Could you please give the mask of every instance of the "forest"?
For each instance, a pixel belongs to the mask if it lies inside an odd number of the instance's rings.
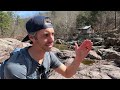
[[[120,11],[49,11],[45,13],[38,12],[40,13],[35,15],[42,15],[49,16],[51,19],[54,26],[55,32],[55,38],[60,38],[66,40],[68,40],[71,36],[73,33],[77,33],[78,32],[78,28],[85,26],[90,25],[92,26],[95,32],[95,33],[100,32],[110,31],[116,29],[116,28],[119,29],[120,19]],[[3,37],[14,38],[20,40],[27,34],[25,29],[25,25],[26,21],[30,18],[22,18],[18,15],[14,14],[16,13],[12,11],[0,11],[0,37],[3,38]]]

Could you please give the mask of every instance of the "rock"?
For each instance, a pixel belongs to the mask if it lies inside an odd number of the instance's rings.
[[[116,65],[120,67],[120,59],[115,59],[114,61]]]
[[[91,39],[92,41],[94,46],[99,46],[103,45],[104,39],[102,38],[93,38]]]
[[[51,51],[55,53],[60,52],[60,50],[58,48],[52,47]]]
[[[16,48],[21,48],[26,47],[31,45],[29,43],[25,43],[20,41],[16,39],[10,38],[0,38],[0,62],[2,62],[8,58],[9,58],[11,52]]]
[[[107,75],[113,79],[120,79],[120,70],[118,71],[111,71],[108,73],[109,74]]]
[[[50,74],[49,79],[120,79],[120,68],[118,67],[120,64],[120,53],[115,51],[116,50],[108,49],[97,49],[100,51],[100,55],[99,55],[93,50],[94,51],[90,51],[89,55],[91,55],[90,57],[94,59],[95,62],[91,65],[86,65],[82,63],[80,65],[75,75],[74,75],[70,78],[66,78],[59,74],[53,70],[51,70]],[[24,43],[18,40],[10,38],[0,38],[0,60],[1,62],[8,58],[9,58],[10,53],[17,47],[17,48],[21,48],[26,47],[30,45],[29,43]],[[58,56],[63,59],[59,59],[67,66],[69,66],[73,61],[75,57],[75,51],[71,51],[67,50],[60,51],[60,50],[54,47],[50,50],[53,51],[56,55],[58,52]],[[101,55],[103,57],[104,57],[105,60],[98,60],[102,58],[98,57]],[[114,61],[111,61],[111,59],[114,59]],[[106,60],[107,59],[109,60]]]
[[[74,75],[70,78],[69,79],[119,79],[120,77],[120,68],[115,66],[114,62],[102,60],[98,61],[92,65],[88,66],[90,65],[83,65],[82,62],[78,70],[75,75]],[[53,73],[55,74],[50,74],[52,75],[48,78],[57,79],[68,79],[66,78],[59,74],[55,72]]]
[[[102,53],[103,60],[104,59],[120,59],[120,53],[115,51],[116,50],[108,49],[99,49]]]
[[[56,55],[61,59],[74,58],[75,58],[76,54],[75,55],[75,51],[65,50],[61,50],[61,52],[57,52]]]
[[[54,42],[57,44],[63,44],[64,42],[64,40],[58,39]]]
[[[119,49],[120,43],[120,36],[119,38],[115,38],[107,37],[109,38],[105,39],[104,44],[106,47],[105,48],[107,49],[111,47],[112,46],[114,47],[118,47]],[[114,48],[116,49],[118,48]],[[117,50],[117,51],[118,51],[119,50]]]
[[[103,58],[94,51],[92,50],[91,49],[87,57],[91,58],[89,59],[94,59],[101,60]]]

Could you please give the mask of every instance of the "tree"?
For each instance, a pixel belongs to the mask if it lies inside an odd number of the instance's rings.
[[[90,24],[89,19],[90,14],[89,16],[90,12],[91,11],[83,11],[79,13],[76,19],[76,28],[79,28],[83,26],[88,25]]]
[[[98,20],[98,17],[100,14],[101,16],[100,11],[82,11],[84,12],[79,12],[81,13],[77,16],[76,23],[76,27],[78,28],[86,25],[90,25],[94,26]]]
[[[76,28],[76,24],[75,26],[76,22],[76,16],[78,15],[79,11],[51,11],[50,14],[51,12],[51,16],[50,16],[52,19],[54,26],[54,27],[56,31],[55,37],[58,38],[65,39],[66,41],[68,37],[72,35],[69,35],[73,32],[75,32]]]
[[[94,26],[96,23],[97,21],[98,23],[98,16],[102,15],[101,14],[101,12],[99,11],[91,11],[89,15],[90,15],[88,19],[90,25]]]
[[[1,11],[0,12],[0,24],[1,36],[3,36],[8,33],[6,32],[9,30],[10,22],[10,18],[7,12]]]

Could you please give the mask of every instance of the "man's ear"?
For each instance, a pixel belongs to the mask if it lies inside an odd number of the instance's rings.
[[[29,34],[30,35],[28,35],[30,40],[33,41],[35,39],[34,36],[33,36]]]
[[[29,38],[31,41],[38,40],[37,37],[38,36],[35,36],[29,35]]]

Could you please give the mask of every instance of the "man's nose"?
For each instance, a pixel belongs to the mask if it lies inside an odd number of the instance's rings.
[[[54,40],[54,36],[52,35],[50,35],[49,40],[51,42],[55,41]]]

